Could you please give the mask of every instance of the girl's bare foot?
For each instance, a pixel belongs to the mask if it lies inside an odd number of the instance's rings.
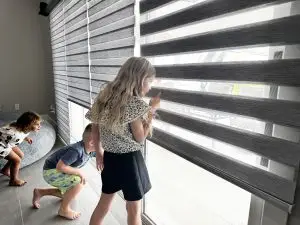
[[[0,170],[0,174],[1,173],[6,176],[9,177],[10,177],[10,169],[6,170]]]
[[[40,194],[38,189],[34,189],[33,194],[32,204],[35,209],[39,209],[40,207],[39,201],[41,197],[41,194]]]
[[[21,187],[19,186],[24,186],[27,182],[23,180],[13,180],[15,181],[10,181],[9,184],[9,186],[16,186]]]
[[[70,209],[65,210],[61,209],[60,208],[58,213],[60,216],[70,220],[75,220],[79,218],[81,214],[80,212],[77,212]]]

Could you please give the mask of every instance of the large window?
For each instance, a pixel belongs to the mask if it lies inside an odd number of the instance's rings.
[[[299,118],[292,110],[298,110],[296,103],[287,109],[273,106],[289,106],[286,102],[277,100],[299,101],[299,91],[292,91],[291,86],[300,86],[295,74],[299,71],[291,68],[284,51],[296,41],[297,34],[289,30],[283,36],[282,24],[294,24],[289,19],[291,12],[291,2],[271,1],[244,1],[240,4],[235,1],[184,0],[170,1],[152,1],[144,0],[144,9],[138,10],[139,0],[101,0],[85,1],[62,1],[59,8],[52,13],[51,26],[58,122],[60,134],[69,135],[71,144],[81,140],[84,127],[90,122],[85,119],[87,108],[98,93],[101,85],[114,79],[120,67],[128,57],[140,54],[147,57],[160,73],[153,87],[155,91],[162,91],[161,109],[158,114],[158,119],[154,121],[154,128],[165,138],[154,137],[146,143],[145,157],[153,187],[144,200],[143,212],[146,220],[158,225],[266,225],[264,218],[274,219],[274,215],[281,219],[276,225],[285,225],[288,211],[293,203],[295,178],[298,170],[297,158],[290,157],[297,149],[294,144],[299,141],[299,131],[295,127],[293,118]],[[190,13],[187,19],[179,16],[186,11]],[[172,144],[167,144],[164,138],[173,140]],[[201,160],[195,160],[199,155],[207,157]],[[192,151],[183,148],[190,144]],[[296,98],[286,97],[292,93]],[[261,65],[270,67],[262,69]],[[154,94],[153,89],[149,96]],[[251,104],[240,104],[246,102]]]
[[[263,200],[259,200],[259,204],[254,204],[252,194],[226,181],[157,145],[148,141],[145,155],[153,187],[144,202],[144,213],[149,220],[158,225],[180,225],[184,224],[199,225],[241,225],[256,224],[252,221],[262,221]],[[293,168],[277,162],[272,161],[250,151],[179,127],[159,120],[154,122],[154,127],[179,138],[184,139],[207,150],[247,165],[279,176],[292,181],[295,177]],[[202,33],[204,34],[218,30],[232,28],[242,25],[271,20],[289,15],[290,3],[276,6],[283,9],[281,14],[274,14],[276,7],[265,7],[224,17],[194,23],[142,36],[140,41],[142,45],[152,44]],[[274,48],[266,46],[263,47],[242,47],[234,49],[220,49],[216,50],[181,53],[148,57],[155,66],[166,66],[190,64],[194,65],[257,61],[267,61],[274,58],[274,50],[278,52],[282,51],[283,47],[278,45]],[[272,98],[272,88],[269,84],[240,82],[223,82],[208,80],[194,80],[172,79],[163,78],[156,81],[154,88],[165,90],[178,90],[193,93],[204,93],[228,96],[235,96],[262,99]],[[264,121],[249,117],[165,101],[161,101],[161,108],[166,111],[202,120],[253,133],[272,136],[272,133],[266,132],[268,124]],[[142,24],[205,1],[199,0],[197,1],[176,1],[142,15],[141,20]],[[270,163],[276,163],[279,169],[275,170],[270,169]],[[261,214],[251,214],[250,208],[261,212]],[[161,97],[164,98],[164,90]]]

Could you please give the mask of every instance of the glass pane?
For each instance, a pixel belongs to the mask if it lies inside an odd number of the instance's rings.
[[[83,126],[84,128],[91,122],[85,118],[85,116],[88,111],[88,109],[83,108]]]
[[[218,177],[174,154],[151,142],[147,142],[147,152],[146,159],[153,188],[146,196],[145,207],[145,214],[158,225],[181,225],[185,224],[198,225],[247,225],[248,223],[251,197],[250,193]]]
[[[83,124],[84,116],[83,111],[83,107],[80,106],[72,102],[69,102],[69,111],[70,129],[70,142],[73,143],[80,141],[82,138],[82,133],[84,129]]]

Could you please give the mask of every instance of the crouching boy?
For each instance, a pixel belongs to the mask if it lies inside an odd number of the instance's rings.
[[[95,149],[91,137],[91,132],[92,126],[90,123],[85,129],[83,133],[83,139],[76,143],[65,147],[55,152],[46,159],[43,169],[43,177],[47,183],[55,188],[38,188],[34,189],[33,194],[33,198],[32,203],[34,208],[40,208],[39,200],[44,196],[54,196],[62,199],[62,201],[58,213],[61,216],[67,219],[76,219],[80,216],[80,212],[73,211],[70,207],[71,202],[78,194],[84,186],[85,182],[85,176],[80,168],[85,165],[92,156],[94,156]]]

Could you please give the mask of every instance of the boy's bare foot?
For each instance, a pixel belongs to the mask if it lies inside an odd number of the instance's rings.
[[[1,173],[6,176],[10,177],[10,170],[9,169],[7,170],[0,170],[0,174]]]
[[[39,201],[41,197],[41,196],[38,189],[34,189],[33,194],[32,204],[35,209],[39,209],[40,207]]]
[[[75,220],[79,218],[81,214],[80,212],[77,212],[70,209],[66,210],[59,209],[59,212],[58,213],[60,216],[70,220]]]
[[[16,186],[21,187],[19,186],[24,186],[27,182],[23,180],[13,180],[15,181],[10,181],[9,184],[9,186]]]

